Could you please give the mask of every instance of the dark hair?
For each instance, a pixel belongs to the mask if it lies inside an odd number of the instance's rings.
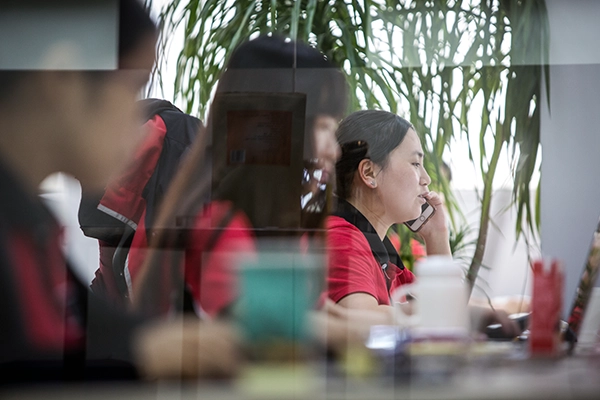
[[[338,197],[342,199],[348,199],[351,194],[352,183],[356,171],[361,160],[367,158],[385,169],[390,154],[396,147],[400,145],[409,129],[414,129],[413,125],[402,117],[389,112],[377,110],[356,111],[342,121],[337,131],[337,137],[342,150],[342,155],[336,164],[337,190]]]
[[[276,36],[262,36],[244,43],[233,52],[227,64],[227,69],[224,73],[219,84],[219,91],[242,91],[280,92],[291,91],[307,93],[307,116],[316,112],[336,116],[340,118],[345,114],[347,106],[346,102],[347,88],[346,80],[338,67],[332,63],[321,53],[316,49],[300,41],[292,41],[283,37]],[[268,80],[262,81],[245,81],[236,80],[229,76],[234,71],[251,69],[259,70],[264,68]]]
[[[119,38],[118,44],[119,66],[121,69],[121,60],[132,51],[136,49],[147,35],[156,35],[158,32],[155,24],[139,0],[119,0]]]
[[[27,71],[1,70],[0,71],[0,103],[6,100],[9,100],[11,95],[17,84],[24,80],[28,73]]]
[[[280,93],[293,92],[306,94],[305,144],[304,151],[306,160],[312,158],[312,129],[316,115],[323,114],[340,119],[347,113],[348,88],[346,80],[341,70],[316,49],[302,42],[295,42],[280,36],[261,36],[242,44],[233,52],[227,63],[227,67],[219,81],[217,92],[271,92]]]

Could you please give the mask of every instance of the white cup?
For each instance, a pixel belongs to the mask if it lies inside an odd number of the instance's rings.
[[[402,286],[392,293],[392,299],[395,305],[397,321],[399,325],[412,328],[416,332],[422,332],[428,334],[447,336],[465,336],[469,334],[469,323],[467,287],[464,278],[464,273],[460,266],[449,256],[429,256],[416,264],[415,269],[417,279],[416,283]],[[415,297],[412,315],[407,315],[398,300],[408,294]]]

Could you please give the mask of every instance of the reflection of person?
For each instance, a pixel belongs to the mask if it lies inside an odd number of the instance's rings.
[[[423,167],[423,152],[419,138],[411,124],[399,116],[383,111],[359,111],[350,115],[341,123],[337,133],[339,142],[342,146],[342,156],[336,165],[338,205],[336,212],[327,221],[330,258],[328,277],[328,296],[340,305],[350,308],[379,310],[391,314],[390,293],[395,289],[414,280],[414,275],[405,268],[386,235],[390,225],[417,218],[426,200],[439,210],[419,232],[424,240],[429,254],[450,255],[447,227],[440,197],[427,189],[431,179]]]
[[[157,227],[174,227],[173,223],[180,215],[190,222],[184,259],[185,290],[175,286],[176,280],[172,281],[171,293],[161,292],[171,277],[165,274],[164,264],[176,269],[179,261],[165,261],[160,251],[144,251],[145,246],[133,246],[128,265],[134,281],[134,305],[150,312],[164,312],[173,305],[168,303],[174,298],[182,299],[182,291],[189,291],[193,300],[192,307],[202,315],[217,316],[227,311],[236,298],[235,256],[240,252],[253,252],[255,248],[253,229],[275,228],[292,229],[302,232],[302,228],[313,228],[323,221],[326,211],[325,205],[301,212],[301,197],[290,199],[289,192],[302,186],[302,174],[283,176],[280,169],[263,168],[258,175],[255,170],[235,169],[228,171],[210,190],[210,159],[222,155],[211,153],[212,149],[206,146],[208,133],[216,124],[213,110],[208,119],[208,128],[196,143],[165,199],[165,206],[157,221]],[[323,185],[332,174],[339,151],[335,137],[335,130],[346,109],[346,85],[343,75],[319,52],[306,44],[293,42],[280,37],[263,36],[242,44],[232,55],[218,85],[217,93],[248,93],[260,102],[260,95],[299,93],[306,94],[304,158],[308,160],[306,175],[321,178],[309,203],[314,206],[317,198],[322,198]],[[212,201],[206,205],[202,204],[208,190],[212,191]],[[288,219],[286,213],[290,209],[302,218]],[[169,239],[164,236],[153,238],[168,243]],[[211,175],[221,177],[221,171],[217,170]],[[313,186],[308,178],[306,188]]]
[[[302,177],[282,176],[281,170],[273,168],[259,176],[254,171],[231,174],[220,182],[212,197],[232,201],[248,216],[254,228],[262,228],[275,222],[279,228],[299,228],[297,221],[293,220],[293,225],[283,220],[282,212],[297,212],[302,204],[308,214],[325,212],[318,200],[322,200],[323,185],[333,173],[334,166],[340,152],[335,137],[338,122],[346,113],[346,84],[343,75],[319,52],[306,44],[292,42],[280,37],[261,36],[240,46],[233,54],[217,88],[217,92],[301,93],[306,95],[303,156],[306,167],[304,193],[301,200],[294,200],[284,206],[280,205],[300,184]],[[306,228],[313,221],[317,226],[322,215],[315,218],[304,212],[302,226]]]
[[[131,361],[130,342],[139,320],[115,311],[87,291],[68,266],[61,251],[61,228],[36,196],[41,181],[51,173],[62,171],[73,175],[89,186],[102,187],[119,166],[135,143],[138,118],[135,100],[146,82],[153,62],[156,31],[154,25],[141,6],[133,1],[121,1],[120,11],[119,71],[0,71],[0,165],[0,319],[0,380],[83,378],[90,372],[85,367],[93,367],[94,360],[111,360]],[[101,372],[106,376],[135,373],[129,366],[115,361],[113,366]]]

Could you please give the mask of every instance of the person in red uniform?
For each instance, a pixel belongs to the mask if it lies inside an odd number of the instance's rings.
[[[167,321],[156,325],[145,317],[124,312],[88,290],[87,284],[80,281],[62,251],[62,228],[39,198],[39,185],[50,173],[63,172],[75,176],[85,187],[102,189],[112,174],[117,173],[137,143],[141,114],[136,100],[147,81],[154,59],[157,29],[138,0],[121,0],[109,3],[118,19],[106,29],[118,28],[118,70],[87,71],[79,70],[0,70],[0,261],[0,387],[35,381],[61,381],[135,378],[145,373],[153,377],[197,375],[232,372],[235,342],[227,329],[196,321]],[[35,13],[42,2],[25,0],[7,5]],[[0,38],[27,52],[18,35]],[[67,1],[68,5],[86,10],[87,5]],[[44,48],[50,59],[57,59],[51,48]],[[39,27],[22,25],[29,32]],[[81,27],[81,21],[73,19],[75,27]],[[44,7],[53,7],[52,2],[43,2]]]
[[[79,280],[62,252],[62,228],[38,197],[39,185],[50,173],[61,172],[71,174],[90,186],[103,186],[135,144],[138,115],[135,99],[147,81],[154,59],[154,48],[157,36],[156,27],[141,5],[134,1],[124,0],[115,4],[114,16],[119,16],[119,47],[118,70],[103,71],[9,70],[0,71],[0,230],[0,382],[12,383],[24,380],[78,379],[106,377],[133,377],[136,373],[133,363],[133,334],[142,322],[141,318],[115,310],[102,300],[90,294]],[[21,2],[16,7],[27,7],[26,2]],[[0,39],[12,41],[20,39],[16,37]],[[52,59],[57,54],[45,54]]]
[[[215,147],[205,147],[214,125],[212,113],[208,118],[207,129],[197,140],[179,174],[172,183],[171,190],[165,197],[165,209],[170,209],[168,218],[157,217],[157,228],[169,227],[184,234],[176,238],[146,238],[139,226],[130,252],[129,267],[133,283],[133,303],[136,308],[160,314],[173,310],[175,301],[202,316],[214,318],[227,313],[237,297],[237,268],[240,254],[252,254],[256,252],[257,235],[287,235],[293,230],[299,249],[303,241],[299,238],[305,231],[322,226],[326,214],[327,183],[339,154],[335,131],[346,110],[347,90],[344,75],[317,50],[301,42],[294,42],[278,36],[261,36],[240,45],[233,53],[217,87],[217,93],[248,93],[261,100],[260,95],[287,94],[293,93],[307,96],[303,117],[304,140],[298,153],[304,160],[305,169],[288,175],[276,168],[264,168],[259,175],[253,170],[212,170],[211,158],[225,156],[212,153]],[[157,248],[186,248],[180,259],[166,259]],[[298,198],[292,198],[289,194],[298,192]],[[187,182],[178,186],[177,179]],[[177,272],[175,278],[169,270]],[[168,234],[166,229],[158,234]],[[259,129],[250,124],[250,129]],[[275,149],[279,153],[286,149]]]
[[[202,124],[200,120],[183,112],[166,100],[154,99],[145,99],[138,102],[144,115],[144,123],[141,130],[140,141],[126,168],[118,175],[113,177],[103,192],[97,193],[84,187],[78,214],[81,229],[85,235],[97,239],[99,244],[99,266],[90,285],[92,291],[121,306],[128,304],[131,287],[131,280],[128,265],[128,255],[132,241],[140,242],[136,236],[138,228],[150,227],[170,182],[177,171],[180,161],[188,151]]]
[[[451,255],[448,227],[441,197],[427,188],[432,181],[423,166],[423,152],[420,140],[413,126],[403,118],[385,111],[367,110],[353,113],[341,122],[336,135],[342,148],[342,155],[336,165],[338,206],[326,222],[329,257],[327,280],[327,296],[338,305],[356,311],[369,311],[390,323],[395,322],[390,297],[395,289],[414,281],[415,277],[403,264],[396,250],[386,235],[391,225],[418,218],[425,200],[438,210],[418,232],[424,241],[428,255]],[[480,330],[492,323],[500,323],[506,334],[516,336],[520,330],[504,311],[497,311],[471,306],[470,311],[473,326]]]
[[[431,179],[423,167],[423,152],[419,137],[410,123],[397,115],[382,111],[369,110],[355,112],[342,121],[337,132],[338,140],[342,147],[342,156],[336,165],[338,205],[334,213],[327,219],[327,243],[329,251],[328,284],[328,297],[340,305],[350,308],[375,310],[392,316],[390,295],[396,288],[414,281],[414,275],[403,265],[397,252],[386,234],[392,225],[417,218],[425,201],[431,203],[438,211],[419,232],[425,242],[428,254],[450,255],[449,235],[440,197],[428,189]]]

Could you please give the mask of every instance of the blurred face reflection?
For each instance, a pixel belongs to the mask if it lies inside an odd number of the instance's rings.
[[[337,119],[329,115],[321,114],[315,118],[313,129],[313,154],[314,158],[310,161],[310,165],[304,171],[303,186],[304,184],[304,193],[301,199],[300,204],[303,209],[310,212],[320,212],[324,209],[326,200],[325,195],[325,191],[327,184],[331,181],[337,160],[342,154],[335,135],[338,125]]]
[[[305,210],[311,212],[320,212],[324,209],[326,200],[325,195],[326,185],[331,181],[337,160],[342,154],[335,135],[338,125],[338,121],[334,117],[320,113],[315,119],[313,127],[313,158],[310,163],[309,167],[305,169],[303,181],[304,189],[304,193],[301,199],[301,207]]]
[[[338,126],[338,121],[334,117],[322,114],[316,117],[313,130],[314,138],[314,153],[316,160],[316,168],[321,171],[318,174],[318,179],[320,183],[327,183],[334,172],[335,164],[341,153],[340,148],[337,142],[335,134]]]

